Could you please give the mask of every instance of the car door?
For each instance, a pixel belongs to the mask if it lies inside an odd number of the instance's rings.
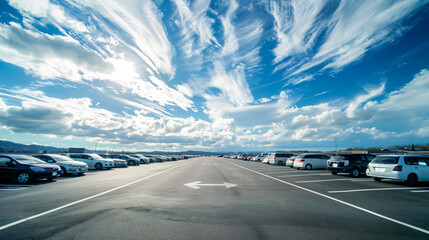
[[[0,178],[11,179],[15,175],[16,171],[16,169],[14,165],[12,165],[12,161],[11,159],[7,157],[1,156],[0,159]]]
[[[429,181],[429,157],[417,157],[418,166],[419,176],[419,180],[422,181]]]

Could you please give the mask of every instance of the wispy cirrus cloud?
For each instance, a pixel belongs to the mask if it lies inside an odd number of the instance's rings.
[[[333,11],[325,9],[327,3],[323,1],[294,1],[277,3],[275,0],[271,2],[270,12],[274,18],[274,25],[278,43],[274,51],[275,56],[274,63],[279,63],[275,70],[285,70],[285,76],[289,77],[301,74],[313,68],[322,71],[331,69],[337,71],[350,64],[359,60],[369,51],[397,39],[408,28],[401,28],[400,24],[427,3],[427,1],[404,1],[394,2],[386,0],[379,1],[341,1]],[[315,41],[323,40],[321,45],[316,45]],[[330,7],[335,6],[330,3]],[[281,62],[286,59],[290,60]]]
[[[163,82],[174,76],[175,72],[172,62],[173,49],[167,38],[158,9],[152,2],[129,2],[122,4],[112,1],[69,1],[64,3],[67,7],[68,13],[64,7],[45,0],[36,1],[11,1],[11,5],[16,8],[23,16],[23,23],[11,22],[0,25],[2,32],[0,36],[0,59],[22,67],[31,73],[47,81],[55,79],[90,85],[94,88],[103,91],[113,86],[122,86],[130,94],[158,103],[162,106],[171,105],[186,109],[192,107],[192,101],[174,88],[167,85]],[[42,32],[39,27],[48,24],[54,25],[60,33]],[[99,80],[105,83],[97,86]],[[42,87],[50,84],[38,84]]]
[[[218,41],[214,36],[212,27],[213,19],[207,16],[207,11],[209,10],[210,0],[198,0],[191,3],[187,1],[181,0],[175,0],[176,6],[180,16],[180,25],[183,38],[183,42],[182,47],[184,52],[187,57],[190,57],[201,54],[201,52],[209,47],[213,44],[218,46]]]

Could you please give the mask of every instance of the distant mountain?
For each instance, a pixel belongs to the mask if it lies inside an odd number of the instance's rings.
[[[67,150],[67,149],[48,146],[36,145],[34,144],[28,145],[16,143],[13,142],[0,140],[0,153],[34,153],[46,151],[47,152],[61,152]]]

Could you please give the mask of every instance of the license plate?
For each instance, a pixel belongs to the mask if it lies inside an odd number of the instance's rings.
[[[57,176],[57,171],[54,171],[52,174],[52,176]]]
[[[374,170],[378,172],[385,172],[385,168],[375,168]]]
[[[334,167],[338,167],[338,164],[334,163],[331,165]]]

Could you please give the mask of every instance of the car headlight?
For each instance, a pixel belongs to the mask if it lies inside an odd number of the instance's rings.
[[[30,167],[31,170],[38,172],[44,172],[45,170],[45,169],[38,167]]]

